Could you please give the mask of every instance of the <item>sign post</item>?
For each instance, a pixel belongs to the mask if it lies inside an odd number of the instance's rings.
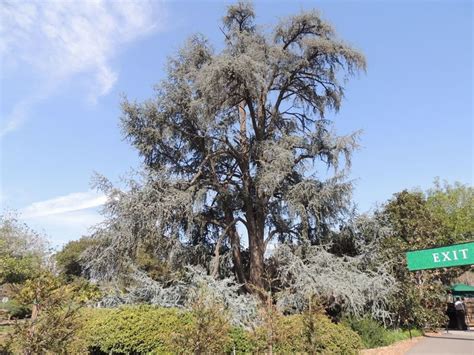
[[[411,271],[429,269],[455,267],[453,266],[474,265],[474,242],[468,242],[466,243],[458,244],[436,248],[411,251],[407,252],[406,254],[408,269]]]

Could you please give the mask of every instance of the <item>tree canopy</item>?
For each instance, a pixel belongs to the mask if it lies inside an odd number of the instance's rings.
[[[221,28],[224,38],[224,48],[217,52],[202,35],[192,36],[178,54],[169,60],[166,78],[157,85],[154,97],[141,103],[124,99],[122,123],[125,136],[143,157],[146,168],[141,182],[131,181],[127,195],[102,179],[99,185],[112,196],[107,207],[110,218],[100,233],[107,241],[106,245],[89,266],[103,276],[114,267],[123,267],[112,254],[118,253],[133,260],[139,247],[146,243],[155,256],[173,265],[178,254],[191,263],[205,265],[213,275],[225,275],[229,266],[239,282],[249,288],[264,289],[264,256],[269,244],[277,240],[281,242],[316,244],[340,221],[348,210],[351,184],[345,180],[344,173],[349,166],[351,153],[357,145],[357,133],[338,137],[326,115],[329,110],[338,111],[343,101],[345,80],[366,66],[364,56],[338,38],[332,26],[315,11],[304,12],[281,20],[271,31],[264,31],[256,24],[254,9],[248,1],[229,6]],[[324,180],[329,168],[333,174]]]
[[[427,203],[429,208],[437,218],[441,220],[444,226],[444,233],[449,236],[454,242],[468,241],[474,239],[474,187],[457,182],[450,184],[436,179],[432,188],[427,191]]]
[[[18,221],[13,215],[8,214],[0,216],[0,285],[4,283],[17,283],[22,282],[29,278],[34,276],[46,261],[47,253],[47,245],[45,239],[40,235],[32,230],[27,226]]]
[[[399,286],[394,298],[390,303],[392,308],[392,313],[397,315],[399,323],[403,325],[408,324],[422,326],[426,324],[442,324],[445,306],[446,287],[450,285],[454,279],[469,268],[463,267],[443,269],[426,270],[411,272],[405,267],[405,252],[409,250],[415,250],[465,242],[470,240],[474,234],[474,228],[472,223],[474,209],[472,188],[460,183],[448,184],[441,184],[439,180],[435,180],[434,186],[425,192],[405,190],[396,194],[381,208],[377,212],[374,218],[389,229],[388,235],[381,240],[383,253],[382,259],[391,261],[392,266],[392,274],[396,279]]]
[[[83,237],[78,240],[74,240],[70,241],[62,247],[62,249],[55,254],[54,257],[59,272],[69,280],[71,280],[76,277],[84,276],[82,258],[81,260],[82,255],[89,247],[93,246],[96,241],[91,238],[87,237]]]

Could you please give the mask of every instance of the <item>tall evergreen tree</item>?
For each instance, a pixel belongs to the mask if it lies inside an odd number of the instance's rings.
[[[156,255],[163,253],[168,260],[177,253],[177,248],[188,246],[199,247],[212,258],[207,265],[211,273],[217,276],[222,273],[223,255],[227,253],[237,280],[251,290],[264,288],[264,256],[268,246],[273,241],[315,244],[341,219],[348,205],[351,184],[344,179],[344,173],[350,162],[350,156],[356,145],[357,133],[346,136],[336,136],[331,123],[325,116],[328,110],[339,111],[344,94],[343,81],[366,66],[364,56],[339,39],[331,25],[323,20],[315,10],[283,19],[269,33],[256,25],[254,9],[250,3],[240,2],[230,7],[223,19],[224,48],[217,53],[203,36],[194,35],[169,63],[166,78],[157,85],[155,97],[142,103],[124,101],[122,122],[125,135],[144,159],[147,177],[142,185],[134,185],[130,194],[124,194],[112,189],[107,191],[116,196],[109,202],[110,219],[102,233],[108,234],[108,252],[126,250],[125,256],[137,242],[155,240],[153,250]],[[94,262],[99,266],[99,259],[109,266],[118,262],[116,257],[105,258],[103,253]],[[331,167],[334,173],[324,180],[317,176],[326,175]]]

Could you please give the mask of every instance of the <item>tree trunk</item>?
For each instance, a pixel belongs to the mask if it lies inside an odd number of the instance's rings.
[[[242,284],[246,284],[246,279],[243,268],[241,258],[240,243],[240,239],[237,233],[235,226],[231,229],[230,233],[230,237],[232,252],[234,266],[235,270],[234,270],[237,277],[238,282]]]
[[[259,294],[264,291],[264,284],[263,280],[264,270],[264,251],[265,253],[263,228],[260,227],[255,218],[248,218],[251,217],[247,215],[248,229],[249,244],[250,260],[250,271],[249,280],[251,284]]]
[[[245,101],[241,101],[238,107],[240,122],[240,142],[242,154],[240,165],[243,177],[244,198],[245,212],[247,223],[247,228],[249,244],[250,262],[249,282],[251,290],[257,293],[260,297],[264,298],[264,284],[263,280],[264,266],[264,224],[263,211],[259,211],[258,197],[255,190],[249,168],[250,156],[249,144],[247,134],[247,115],[245,109]]]
[[[263,280],[264,262],[263,243],[260,243],[258,236],[253,237],[253,238],[249,236],[250,262],[250,274],[249,281],[259,292],[263,291],[264,287]]]

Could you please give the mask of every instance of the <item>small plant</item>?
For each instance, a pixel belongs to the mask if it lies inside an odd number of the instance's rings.
[[[232,354],[236,353],[240,354],[245,353],[243,354],[255,353],[257,346],[255,342],[255,339],[250,332],[241,327],[233,327],[229,332],[229,337],[230,339],[225,349],[225,353]]]
[[[85,283],[64,284],[61,279],[47,272],[42,272],[34,279],[27,280],[17,293],[15,300],[21,307],[32,308],[31,318],[15,324],[13,335],[13,343],[25,354],[41,354],[46,352],[63,353],[65,348],[73,339],[80,326],[78,321],[79,311],[83,303],[93,297],[96,290],[92,287],[87,287]]]
[[[31,315],[31,308],[25,306],[14,300],[9,300],[8,302],[0,304],[0,310],[5,310],[6,315],[8,319],[22,319],[27,317]]]
[[[346,318],[343,323],[349,327],[360,336],[365,348],[373,348],[390,345],[396,342],[411,338],[413,336],[418,336],[422,335],[422,331],[418,329],[407,330],[399,329],[388,329],[384,327],[376,321],[370,318]]]
[[[176,350],[180,353],[192,353],[196,354],[209,353],[219,353],[225,348],[230,339],[229,337],[230,325],[224,306],[209,295],[205,287],[199,289],[194,301],[191,305],[191,314],[193,321],[185,325],[175,339]]]
[[[341,324],[334,324],[325,316],[317,312],[309,313],[305,315],[280,316],[275,318],[273,342],[271,350],[276,353],[320,353],[343,354],[357,354],[362,345],[360,337],[349,328]],[[267,335],[267,329],[263,326],[256,329],[255,334],[255,343],[257,347],[256,352],[270,352],[265,342]]]
[[[387,331],[384,327],[374,320],[370,318],[348,318],[343,322],[347,325],[361,337],[363,343],[365,348],[373,348],[388,345],[386,339],[386,335]]]

